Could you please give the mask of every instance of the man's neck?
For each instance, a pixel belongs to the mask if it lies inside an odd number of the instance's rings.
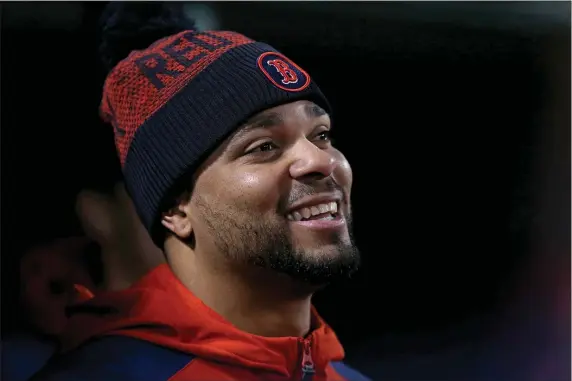
[[[240,274],[222,266],[213,267],[201,261],[192,251],[186,252],[181,247],[174,251],[169,250],[166,245],[165,249],[171,269],[183,284],[188,289],[206,305],[239,329],[256,335],[268,337],[303,337],[308,334],[311,328],[311,292],[300,292],[290,279],[274,274],[269,274],[264,270],[253,269],[251,274]]]

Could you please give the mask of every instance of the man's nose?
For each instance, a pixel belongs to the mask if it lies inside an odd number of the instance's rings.
[[[334,170],[339,164],[338,160],[329,152],[318,147],[311,142],[305,141],[294,147],[294,159],[290,167],[290,174],[292,178],[300,179],[303,178],[323,178],[331,176]]]

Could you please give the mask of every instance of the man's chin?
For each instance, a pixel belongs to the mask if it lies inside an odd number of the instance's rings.
[[[269,270],[280,277],[287,283],[294,283],[307,290],[317,290],[334,282],[347,280],[357,271],[360,261],[359,252],[349,237],[347,241],[341,241],[331,236],[328,243],[306,242],[295,240],[276,239],[263,250],[259,251],[256,256],[250,256],[248,262],[256,267]],[[276,243],[283,242],[282,246]]]
[[[301,241],[294,241],[293,249],[295,253],[297,253],[301,260],[311,263],[319,264],[325,262],[336,262],[341,260],[345,257],[352,257],[354,251],[352,243],[349,239],[340,239],[340,237],[328,237],[321,240],[310,240],[305,242]]]
[[[324,232],[311,232],[313,231],[296,232],[299,234],[292,234],[291,237],[293,246],[296,252],[307,253],[307,257],[314,257],[322,255],[331,256],[339,255],[339,247],[350,246],[352,243],[351,236],[345,227],[342,231]]]
[[[305,261],[301,261],[295,269],[290,268],[286,271],[289,276],[299,282],[301,282],[317,290],[322,288],[332,283],[349,280],[359,268],[359,255],[357,251],[354,253],[327,253],[323,252],[317,257],[309,258]]]

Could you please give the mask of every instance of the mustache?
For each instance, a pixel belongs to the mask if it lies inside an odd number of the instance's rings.
[[[283,211],[287,210],[289,206],[301,199],[313,195],[325,193],[341,193],[344,199],[346,199],[346,195],[344,189],[340,186],[332,179],[330,178],[324,180],[318,181],[312,184],[298,183],[292,189],[287,199],[282,201],[279,209]]]

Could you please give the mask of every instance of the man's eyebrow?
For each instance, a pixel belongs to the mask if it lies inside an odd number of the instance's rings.
[[[270,128],[284,124],[284,121],[282,117],[279,113],[270,112],[268,113],[264,113],[253,117],[247,121],[238,129],[233,138],[238,138],[254,130]]]
[[[245,122],[236,132],[233,137],[233,139],[237,139],[254,130],[261,129],[265,129],[285,124],[281,114],[276,112],[267,112],[255,116]],[[304,106],[304,111],[309,117],[317,118],[328,114],[324,109],[317,105],[313,104],[308,104]]]

